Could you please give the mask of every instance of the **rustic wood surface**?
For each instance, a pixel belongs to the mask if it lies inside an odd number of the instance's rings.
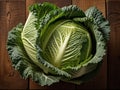
[[[24,23],[26,17],[25,14],[25,1],[21,0],[23,1],[19,0],[15,1],[11,0],[2,0],[2,1],[0,0],[0,89],[15,89],[19,88],[20,89],[24,89],[28,88],[28,81],[22,79],[18,73],[18,72],[13,69],[11,65],[10,58],[9,60],[8,54],[6,48],[6,43],[8,31],[15,26],[20,22],[23,22]]]
[[[111,33],[110,40],[108,44],[108,88],[111,89],[120,89],[120,0],[109,0],[108,5],[107,18],[109,19],[111,26]]]
[[[120,52],[119,54],[120,48],[120,4],[120,0],[0,0],[0,89],[31,89],[50,90],[58,90],[56,89],[65,90],[71,90],[90,89],[120,89],[120,60]],[[46,2],[44,1],[53,3],[61,7],[66,5],[75,4],[83,10],[85,11],[85,10],[91,6],[95,6],[100,9],[103,13],[104,16],[110,21],[111,29],[110,39],[108,43],[108,47],[107,54],[104,58],[104,63],[103,63],[99,73],[98,73],[96,77],[84,84],[78,85],[70,84],[62,82],[51,85],[50,87],[46,86],[43,87],[37,84],[30,79],[25,80],[20,77],[19,73],[13,69],[6,49],[6,43],[8,32],[13,27],[15,26],[20,22],[24,23],[27,18],[28,14],[28,8],[30,4],[41,2],[39,3]]]

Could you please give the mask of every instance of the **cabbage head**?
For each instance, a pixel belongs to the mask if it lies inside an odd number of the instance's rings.
[[[45,3],[34,4],[30,6],[29,11],[29,15],[24,25],[20,23],[15,27],[8,33],[7,48],[12,64],[15,69],[19,71],[20,74],[24,79],[31,78],[36,82],[40,84],[41,86],[48,85],[48,86],[54,83],[56,83],[60,81],[68,82],[76,84],[81,84],[81,83],[86,81],[93,77],[99,69],[101,65],[104,54],[105,56],[106,50],[106,45],[107,41],[109,38],[109,34],[110,30],[109,27],[109,23],[103,16],[101,12],[96,7],[92,7],[88,9],[88,10],[84,12],[79,8],[75,5],[66,6],[61,8],[58,7],[53,4],[45,2]]]

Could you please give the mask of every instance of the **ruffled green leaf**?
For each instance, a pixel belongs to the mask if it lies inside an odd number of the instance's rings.
[[[30,77],[35,81],[39,83],[39,84],[43,86],[46,85],[50,85],[54,83],[59,82],[60,78],[61,77],[56,76],[46,75],[41,68],[40,68],[34,64],[27,54],[25,49],[24,48],[21,38],[21,33],[23,29],[23,25],[21,24],[18,25],[9,32],[8,36],[7,45],[7,49],[11,59],[13,67],[17,70],[18,70],[22,77],[26,79]]]
[[[81,71],[78,74],[76,73],[76,75],[81,74],[81,75],[79,75],[79,77],[76,78],[73,78],[73,79],[66,79],[65,78],[61,80],[65,82],[73,83],[79,85],[88,81],[97,75],[96,74],[99,72],[102,62],[99,62],[98,64],[96,64],[95,69],[94,66],[93,66],[94,64],[91,64],[90,67],[93,67],[89,69],[89,65],[85,67],[83,67],[83,69],[81,68],[84,71],[84,75],[83,72]],[[89,72],[90,69],[93,69]],[[94,69],[93,68],[94,68]],[[83,75],[82,75],[83,74]]]
[[[55,10],[59,8],[55,5],[51,3],[45,2],[43,3],[42,4],[40,3],[31,5],[29,8],[30,12],[34,12],[33,13],[37,19],[35,24],[36,28],[38,28],[41,21],[41,18],[45,16],[47,14],[53,10]]]
[[[99,31],[99,27],[94,24],[95,23],[89,22],[85,22],[86,26],[89,27],[89,28],[93,34],[94,36],[95,41],[93,40],[95,44],[94,50],[95,48],[93,58],[87,62],[82,62],[84,63],[83,66],[85,66],[89,64],[90,63],[96,63],[100,62],[103,58],[104,54],[105,56],[106,50],[106,44],[105,39],[102,33],[102,32]]]
[[[94,22],[93,23],[97,25],[99,27],[99,31],[101,31],[104,36],[105,40],[109,40],[110,28],[110,26],[108,20],[106,20],[102,14],[102,12],[95,7],[92,7],[88,9],[88,11],[87,9],[85,13],[87,17],[95,19],[94,20]]]

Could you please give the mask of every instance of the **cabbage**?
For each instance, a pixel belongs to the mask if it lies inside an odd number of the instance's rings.
[[[20,72],[21,75],[24,79],[31,78],[42,86],[46,85],[50,85],[57,82],[61,81],[68,82],[76,84],[80,84],[88,80],[94,76],[99,69],[101,65],[104,54],[105,56],[106,50],[106,44],[108,39],[109,41],[109,31],[110,33],[109,23],[102,15],[102,14],[96,7],[92,7],[90,8],[85,12],[84,12],[79,8],[75,5],[66,6],[61,8],[58,7],[53,4],[45,2],[46,3],[42,3],[31,5],[29,9],[29,15],[24,26],[23,24],[19,24],[10,31],[9,30],[7,44],[7,49],[12,62],[13,67]]]

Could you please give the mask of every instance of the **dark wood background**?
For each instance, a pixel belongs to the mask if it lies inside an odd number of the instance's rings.
[[[0,0],[0,89],[33,89],[48,90],[52,89],[69,90],[91,89],[120,89],[120,0]],[[108,43],[108,47],[107,54],[104,58],[104,62],[99,73],[98,72],[97,76],[88,82],[84,84],[78,85],[70,84],[62,82],[55,84],[49,87],[48,86],[42,87],[34,82],[30,79],[24,80],[20,77],[19,73],[12,68],[11,64],[6,48],[6,43],[8,32],[11,28],[15,26],[20,22],[25,23],[25,21],[28,15],[28,6],[34,3],[39,2],[43,2],[46,1],[51,2],[61,7],[67,5],[73,4],[77,4],[76,5],[84,10],[85,10],[91,6],[95,6],[100,9],[103,13],[103,14],[110,22],[111,26],[111,30],[110,39]]]

